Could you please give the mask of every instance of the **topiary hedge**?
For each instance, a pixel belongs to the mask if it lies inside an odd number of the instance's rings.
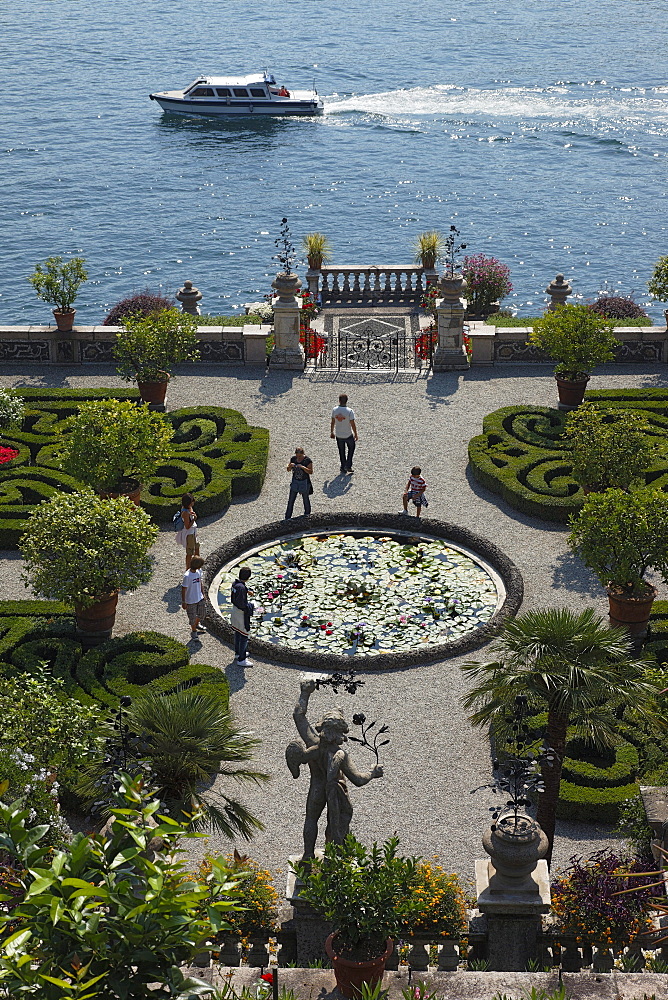
[[[472,475],[486,488],[498,494],[512,506],[524,513],[553,521],[566,522],[570,514],[578,512],[585,495],[572,477],[569,444],[564,435],[566,413],[549,407],[531,406],[512,406],[496,410],[484,417],[482,434],[471,439],[469,446],[469,459]],[[668,391],[656,389],[594,391],[586,393],[586,399],[605,408],[642,410],[651,428],[650,433],[668,442]],[[646,473],[646,484],[668,491],[668,448]]]
[[[174,639],[152,631],[141,631],[111,639],[94,649],[86,650],[77,637],[74,622],[68,609],[56,602],[14,601],[0,603],[0,674],[31,672],[45,663],[50,672],[64,681],[64,694],[85,704],[105,708],[116,708],[122,695],[138,696],[147,689],[169,692],[180,686],[194,687],[214,694],[227,709],[229,698],[229,686],[224,673],[215,667],[191,663],[188,648]]]
[[[260,491],[266,474],[269,434],[266,429],[250,426],[239,412],[231,409],[204,406],[179,409],[165,414],[175,430],[170,457],[144,486],[141,503],[156,521],[168,524],[184,492],[194,493],[198,515],[203,516],[218,513],[229,505],[232,497]],[[22,389],[16,391],[25,400],[26,410],[21,429],[3,432],[2,441],[18,449],[20,455],[0,467],[0,548],[14,548],[35,505],[61,491],[72,492],[82,485],[58,468],[56,456],[68,429],[66,420],[76,413],[79,404],[85,400],[109,398],[139,400],[137,391],[117,390]]]

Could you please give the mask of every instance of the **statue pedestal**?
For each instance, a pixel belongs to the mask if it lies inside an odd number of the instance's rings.
[[[293,855],[288,858],[289,865],[286,890],[286,898],[293,907],[293,920],[296,937],[297,967],[302,968],[319,959],[327,961],[325,950],[325,940],[334,929],[331,923],[327,921],[306,901],[301,898],[300,889],[303,884],[294,869],[295,864],[301,860],[301,855]],[[322,858],[323,851],[316,851],[316,856]]]
[[[535,959],[539,935],[541,930],[541,914],[549,912],[551,899],[548,868],[545,860],[538,860],[535,870],[523,879],[521,890],[507,889],[500,881],[492,862],[485,859],[475,861],[477,901],[475,906],[486,915],[488,930],[488,962],[490,971],[514,971],[526,969],[530,960]]]
[[[274,334],[274,346],[269,359],[270,368],[304,371],[305,357],[304,349],[300,342],[300,324],[301,304],[297,296],[301,283],[296,274],[279,274],[271,286],[280,293],[273,302],[274,320],[273,324]]]
[[[433,354],[432,365],[433,371],[467,370],[470,366],[463,338],[463,326],[465,311],[465,304],[458,296],[463,283],[460,276],[448,279],[442,279],[440,286],[443,297],[435,301],[438,333],[438,343]]]

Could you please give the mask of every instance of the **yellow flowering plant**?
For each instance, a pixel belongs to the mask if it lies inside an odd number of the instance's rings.
[[[273,884],[270,872],[262,868],[250,857],[242,856],[235,849],[234,854],[225,856],[224,860],[230,872],[230,877],[239,880],[237,889],[238,905],[241,908],[229,914],[228,922],[231,933],[244,937],[276,930],[278,914],[277,909],[278,894]],[[214,862],[222,860],[207,854],[200,864],[198,874],[201,879],[210,871]]]
[[[440,936],[457,937],[466,931],[466,906],[463,891],[457,875],[449,873],[437,864],[424,860],[416,866],[411,884],[411,892],[418,905],[411,912],[402,929],[403,934],[436,934]]]

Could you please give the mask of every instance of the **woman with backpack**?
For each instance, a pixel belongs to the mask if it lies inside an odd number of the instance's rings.
[[[181,509],[174,517],[174,523],[177,530],[176,541],[186,549],[185,559],[186,571],[190,568],[191,559],[195,556],[199,556],[199,544],[197,536],[197,515],[193,508],[194,498],[192,494],[187,493],[182,496]]]

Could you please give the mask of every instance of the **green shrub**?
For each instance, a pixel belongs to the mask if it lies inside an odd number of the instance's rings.
[[[468,445],[472,475],[487,488],[498,494],[514,507],[532,516],[564,522],[581,508],[584,496],[572,473],[573,462],[569,442],[565,434],[566,414],[547,407],[517,406],[502,408],[486,415],[483,422],[483,434],[473,438]],[[649,439],[655,444],[655,456],[644,477],[647,484],[668,491],[668,391],[649,389],[589,391],[585,398],[603,411],[605,420],[631,412],[647,422]]]
[[[18,395],[10,390],[0,389],[0,429],[5,429],[21,423],[24,413],[24,402]]]
[[[620,489],[609,489],[602,493],[593,493],[586,497],[580,513],[572,519],[568,543],[571,549],[597,577],[603,586],[611,585],[619,592],[631,596],[646,596],[651,586],[644,580],[645,573],[652,568],[668,583],[668,495],[659,490],[645,487],[628,493]]]
[[[66,313],[70,311],[77,297],[80,286],[89,278],[84,266],[85,262],[84,257],[74,257],[63,262],[62,256],[53,256],[46,259],[43,265],[38,263],[33,274],[28,279],[35,291],[38,298],[54,306],[59,312]]]
[[[121,485],[129,479],[136,479],[141,484],[155,474],[156,469],[169,457],[173,429],[162,414],[150,411],[147,405],[137,406],[134,402],[111,399],[81,402],[77,416],[73,417],[59,459],[64,471],[85,485],[102,492],[118,492]]]
[[[651,429],[644,412],[625,409],[607,411],[588,401],[567,415],[565,431],[571,447],[573,476],[581,486],[598,491],[616,487],[627,490],[633,482],[644,481],[644,473],[652,464],[656,451],[656,441],[648,435]]]
[[[0,602],[0,688],[4,678],[16,678],[24,674],[38,677],[45,668],[67,697],[75,699],[85,706],[116,708],[122,695],[137,696],[146,690],[170,692],[179,687],[193,687],[215,694],[224,710],[228,707],[229,689],[224,672],[217,668],[189,662],[190,654],[186,646],[176,640],[153,631],[132,632],[86,651],[78,638],[72,617],[66,613],[64,606],[51,601]]]
[[[227,327],[231,326],[260,325],[268,321],[257,314],[252,313],[248,314],[236,314],[231,316],[221,315],[202,315],[196,318],[199,326],[220,326]]]
[[[652,296],[659,301],[668,302],[668,256],[660,256],[657,261],[651,278],[648,284],[648,288]]]
[[[544,315],[534,322],[528,341],[537,346],[556,362],[555,374],[566,379],[574,380],[586,376],[598,365],[614,360],[614,348],[618,346],[609,321],[581,305],[564,305]]]
[[[216,407],[193,407],[173,411],[160,418],[172,424],[174,435],[168,455],[145,483],[142,498],[143,506],[155,520],[169,523],[184,491],[194,493],[198,512],[202,516],[220,513],[236,495],[260,491],[266,472],[269,435],[265,429],[250,426],[238,411]],[[80,488],[80,482],[60,469],[58,456],[70,431],[70,419],[76,416],[81,402],[91,400],[139,400],[137,391],[24,389],[16,391],[26,401],[27,411],[21,430],[12,430],[10,443],[21,452],[8,466],[0,466],[0,548],[16,547],[36,504],[60,492],[74,492]]]
[[[150,579],[153,571],[152,560],[148,554],[157,534],[146,513],[125,497],[101,500],[91,490],[76,493],[55,495],[36,509],[21,540],[21,549],[25,562],[22,579],[41,595],[88,607],[101,597],[117,590],[134,590]]]
[[[198,343],[196,318],[175,308],[167,308],[146,316],[137,314],[123,317],[113,349],[113,353],[119,375],[126,381],[149,382],[161,382],[168,378],[176,364],[199,360],[200,355]]]

